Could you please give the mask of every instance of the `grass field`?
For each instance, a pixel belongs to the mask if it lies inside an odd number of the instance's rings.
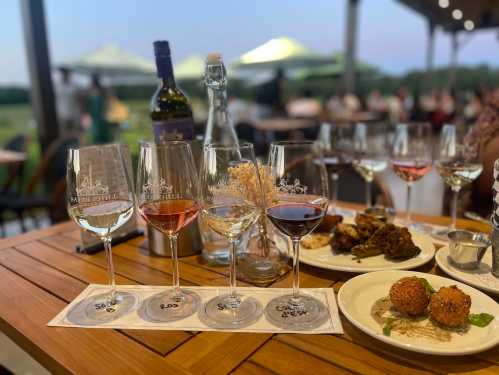
[[[37,140],[37,134],[36,125],[33,118],[32,110],[30,105],[9,105],[5,106],[0,106],[0,148],[10,139],[16,135],[21,133],[29,135],[31,139],[29,146],[25,182],[32,175],[40,159],[40,149]],[[138,153],[138,140],[151,138],[152,132],[148,112],[149,105],[147,101],[128,101],[126,104],[130,110],[131,116],[127,123],[123,125],[122,129],[119,134],[119,139],[115,140],[125,143],[129,145],[132,153],[132,158],[136,160]],[[5,168],[0,167],[0,187],[5,179]]]

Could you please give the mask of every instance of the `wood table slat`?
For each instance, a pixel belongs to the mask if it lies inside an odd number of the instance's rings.
[[[238,366],[243,360],[249,356],[263,344],[272,337],[273,334],[209,332],[202,332],[165,357],[168,362],[181,367],[195,374],[213,374],[228,373]]]
[[[65,222],[57,224],[50,227],[38,230],[27,232],[17,236],[9,237],[0,240],[0,249],[9,248],[25,243],[31,242],[47,236],[74,231],[76,227],[73,222]]]
[[[232,372],[232,374],[237,375],[269,375],[276,374],[276,373],[270,370],[256,364],[256,363],[249,361],[245,361],[247,362],[242,363],[239,367]]]
[[[166,373],[187,373],[181,369],[165,362],[164,358],[147,349],[140,344],[113,330],[96,330],[72,329],[46,326],[47,322],[65,306],[64,302],[10,271],[0,265],[0,307],[0,328],[51,371],[58,373],[94,374],[98,372],[109,374],[132,374],[155,373],[161,368]]]
[[[255,363],[265,368],[280,374],[353,374],[348,369],[336,366],[317,357],[275,340],[270,340],[255,353],[250,357],[250,361]]]

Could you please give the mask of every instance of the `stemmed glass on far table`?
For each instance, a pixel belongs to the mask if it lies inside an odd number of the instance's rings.
[[[266,305],[265,312],[266,318],[273,324],[284,329],[301,330],[306,330],[318,327],[326,321],[328,313],[327,306],[312,296],[299,291],[299,263],[300,239],[311,232],[320,224],[326,213],[328,205],[328,193],[327,176],[322,155],[318,143],[304,141],[302,142],[272,142],[269,157],[269,165],[275,186],[276,196],[273,203],[266,210],[267,216],[278,229],[291,238],[293,246],[293,292],[273,299]]]
[[[116,287],[111,245],[113,232],[120,228],[132,217],[134,209],[134,200],[129,153],[127,147],[117,144],[111,144],[73,149],[68,151],[67,172],[67,204],[69,216],[83,229],[93,234],[103,242],[106,255],[109,280],[108,291],[86,299],[82,311],[77,308],[75,314],[80,319],[88,324],[99,322],[107,322],[117,319],[130,311],[136,305],[138,300],[133,294],[123,291],[118,291]]]
[[[387,135],[387,127],[382,123],[372,123],[368,124],[362,123],[357,123],[354,128],[353,141],[353,165],[356,171],[362,176],[366,183],[366,207],[372,207],[372,183],[376,173],[382,172],[387,168],[388,162]]]
[[[424,224],[416,223],[411,223],[411,192],[413,183],[421,179],[431,170],[432,160],[432,137],[430,124],[426,123],[405,123],[401,124],[397,124],[395,128],[392,150],[392,168],[396,175],[407,183],[406,208],[406,212],[405,225],[417,230],[424,231],[428,230]]]
[[[190,146],[187,142],[179,141],[171,141],[160,144],[141,142],[137,181],[137,196],[139,211],[145,221],[167,236],[171,250],[173,287],[163,292],[154,295],[145,301],[145,314],[153,321],[164,322],[173,321],[185,318],[197,312],[200,302],[200,297],[193,291],[181,288],[179,282],[179,271],[177,253],[177,239],[179,231],[197,218],[200,207],[197,198],[197,175]]]
[[[451,124],[447,124],[442,127],[440,138],[440,143],[435,164],[438,173],[452,190],[451,213],[452,220],[450,228],[446,228],[435,232],[434,235],[437,239],[448,241],[447,234],[456,229],[458,196],[461,189],[470,184],[479,177],[483,169],[483,166],[480,160],[480,144],[471,144],[466,137],[464,128]]]
[[[200,198],[202,205],[201,217],[203,222],[219,235],[227,238],[230,243],[229,264],[229,271],[230,287],[228,293],[219,295],[206,302],[199,312],[200,319],[210,327],[221,329],[240,328],[247,326],[259,319],[263,311],[261,304],[258,300],[250,296],[238,294],[236,287],[236,250],[242,234],[254,224],[261,210],[262,194],[253,147],[250,143],[237,146],[228,146],[209,144],[204,147],[203,154],[203,163],[200,179]],[[254,190],[237,176],[245,175],[255,181],[252,185]]]

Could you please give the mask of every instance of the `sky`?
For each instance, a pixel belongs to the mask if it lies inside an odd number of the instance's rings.
[[[74,59],[93,50],[106,43],[116,43],[125,50],[152,61],[152,41],[159,39],[169,39],[174,61],[179,61],[193,54],[204,54],[218,50],[228,62],[274,37],[289,36],[317,52],[328,53],[343,50],[346,13],[346,0],[252,0],[248,1],[226,0],[207,1],[197,0],[170,1],[166,0],[45,0],[45,11],[52,64]],[[411,69],[424,68],[425,60],[427,24],[422,17],[394,0],[361,0],[359,8],[358,57],[388,73],[401,74]],[[0,0],[0,84],[29,84],[27,68],[19,0]],[[460,63],[499,66],[499,40],[497,32],[476,32],[460,51],[459,58]],[[435,62],[438,67],[447,65],[450,58],[450,36],[438,30],[435,51]]]

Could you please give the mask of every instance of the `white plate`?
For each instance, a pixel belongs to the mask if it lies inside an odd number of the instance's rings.
[[[479,268],[474,270],[462,270],[454,266],[450,263],[448,258],[449,252],[449,248],[446,246],[437,251],[435,258],[438,265],[443,271],[454,278],[472,286],[490,293],[499,294],[499,279],[495,277],[491,274],[492,260],[492,253],[491,248],[487,249]]]
[[[317,267],[333,270],[363,273],[384,270],[397,270],[412,269],[422,265],[430,261],[434,257],[435,249],[432,238],[428,235],[415,231],[410,231],[413,241],[422,251],[415,257],[399,261],[387,259],[383,254],[371,257],[360,259],[360,264],[351,253],[333,253],[330,245],[316,249],[308,249],[302,248],[300,252],[300,262]]]
[[[499,304],[483,293],[471,287],[456,281],[435,275],[409,271],[384,271],[360,275],[349,280],[342,286],[338,294],[338,304],[342,312],[351,323],[367,334],[386,343],[412,351],[430,354],[445,355],[466,355],[486,350],[499,344]],[[409,276],[425,277],[436,290],[443,286],[457,285],[462,291],[470,296],[472,300],[471,313],[477,313],[486,312],[496,317],[488,326],[482,328],[471,325],[468,332],[462,335],[452,332],[452,340],[448,342],[440,342],[428,338],[410,337],[394,332],[389,336],[384,335],[381,326],[375,321],[370,312],[373,305],[377,300],[388,295],[391,285],[400,279]]]

